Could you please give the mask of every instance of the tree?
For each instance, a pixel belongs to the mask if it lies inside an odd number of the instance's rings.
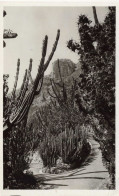
[[[115,15],[116,11],[115,7],[110,7],[107,16],[102,24],[99,23],[96,12],[96,10],[93,6],[93,10],[95,22],[94,26],[91,25],[91,21],[84,15],[80,15],[78,19],[78,30],[80,39],[79,43],[72,41],[74,40],[69,40],[67,47],[73,51],[78,53],[80,57],[81,66],[83,73],[79,76],[80,80],[77,86],[77,90],[75,94],[76,101],[80,109],[84,113],[85,117],[88,117],[90,123],[93,126],[95,133],[98,137],[99,141],[103,141],[103,148],[105,145],[105,149],[110,150],[110,157],[108,154],[109,161],[114,167],[115,141]],[[107,157],[105,153],[105,157]]]
[[[115,7],[109,7],[109,12],[105,19],[103,24],[97,24],[91,27],[91,21],[84,15],[79,16],[78,23],[78,30],[80,38],[80,43],[76,43],[70,40],[68,43],[68,47],[74,51],[74,47],[76,51],[77,50],[80,56],[80,61],[82,66],[83,74],[80,75],[81,81],[78,85],[78,90],[76,96],[78,102],[80,106],[81,104],[86,113],[94,112],[92,113],[97,112],[101,114],[107,122],[109,126],[114,129],[115,109]],[[95,48],[95,41],[97,46]]]

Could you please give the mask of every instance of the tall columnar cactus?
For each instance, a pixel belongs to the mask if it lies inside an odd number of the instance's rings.
[[[12,93],[12,98],[14,101],[15,97],[15,96],[17,85],[19,74],[20,63],[20,59],[18,59],[17,68],[17,70],[15,80],[14,87]]]
[[[58,61],[58,70],[60,78],[60,83],[55,83],[55,82],[52,78],[51,81],[52,90],[54,94],[53,96],[48,90],[48,93],[51,97],[56,99],[58,101],[59,105],[61,105],[65,106],[62,104],[66,104],[67,102],[67,91],[66,86],[64,82],[61,74],[60,65],[59,58]]]
[[[51,79],[52,94],[48,89],[48,94],[50,95],[51,99],[51,103],[53,103],[55,109],[56,105],[58,105],[62,112],[62,108],[64,110],[65,114],[66,114],[68,119],[71,119],[71,115],[72,111],[75,111],[76,111],[75,96],[76,87],[77,83],[75,79],[72,76],[72,84],[69,86],[65,80],[63,78],[61,74],[60,65],[59,59],[58,62],[58,67],[60,79],[60,81],[58,82],[53,79]],[[79,114],[75,112],[74,113],[74,115],[76,119],[79,119]],[[72,119],[71,121],[69,120],[70,122],[70,124],[72,127],[71,123]],[[56,100],[56,104],[55,103]]]
[[[58,30],[57,33],[56,39],[52,49],[51,53],[48,58],[48,59],[45,64],[45,58],[47,50],[48,36],[45,36],[45,38],[43,42],[42,53],[42,55],[40,63],[38,70],[38,72],[34,81],[34,83],[32,79],[32,84],[30,89],[29,86],[29,79],[31,82],[31,75],[32,63],[32,59],[30,59],[30,63],[29,68],[25,73],[25,74],[21,88],[18,96],[16,96],[16,89],[18,78],[19,72],[20,60],[18,60],[17,70],[15,82],[12,94],[12,97],[14,97],[16,101],[16,103],[13,107],[11,111],[10,115],[8,115],[7,119],[4,119],[4,134],[8,133],[12,126],[19,124],[24,118],[28,113],[30,107],[34,99],[35,95],[39,94],[40,93],[43,81],[44,73],[48,66],[52,58],[57,47],[58,42],[60,35],[60,30]],[[39,90],[38,87],[41,80],[41,85]],[[11,97],[11,101],[12,103],[12,99]]]
[[[99,25],[99,23],[96,11],[96,7],[95,6],[91,7],[93,8],[93,13],[96,26],[97,25]]]

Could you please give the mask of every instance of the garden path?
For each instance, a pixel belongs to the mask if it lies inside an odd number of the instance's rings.
[[[109,179],[109,174],[107,170],[103,164],[102,159],[102,154],[101,152],[99,143],[96,141],[91,137],[90,140],[89,138],[92,148],[91,152],[84,164],[79,168],[75,169],[74,170],[65,172],[61,174],[42,174],[36,175],[37,180],[41,182],[42,180],[41,187],[41,188],[46,189],[63,189],[61,190],[68,189],[85,189],[89,190],[96,189],[107,189],[106,186],[107,182]]]

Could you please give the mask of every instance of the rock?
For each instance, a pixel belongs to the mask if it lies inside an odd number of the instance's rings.
[[[60,156],[56,162],[56,165],[61,165],[63,162],[62,158]]]
[[[42,172],[45,173],[50,173],[50,168],[46,167],[44,167],[43,169],[42,167]]]
[[[42,172],[45,173],[46,173],[46,167],[44,167],[43,169],[42,167]]]
[[[39,169],[39,174],[42,174],[43,173],[42,169],[43,168]]]
[[[50,170],[51,175],[52,174],[55,173],[56,167],[51,167]]]
[[[26,174],[27,172],[27,170],[24,170],[23,173]]]
[[[60,169],[56,169],[55,174],[58,174],[64,172]]]
[[[28,170],[27,169],[26,174],[33,175],[33,172],[30,170]]]
[[[71,75],[75,70],[76,66],[71,60],[67,59],[59,59],[59,65],[62,78],[63,77],[65,77]],[[53,78],[56,79],[60,79],[60,76],[58,66],[58,60],[56,60],[53,64]]]

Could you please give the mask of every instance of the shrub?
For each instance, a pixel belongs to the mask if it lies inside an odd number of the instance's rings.
[[[35,177],[31,174],[24,174],[23,172],[19,171],[15,172],[12,176],[9,176],[9,181],[10,179],[9,183],[9,187],[6,188],[13,189],[32,189],[37,188],[38,184],[37,186],[37,181]]]
[[[4,165],[4,188],[9,187],[10,189],[12,177],[14,180],[15,176],[13,176],[19,174],[17,173],[22,173],[24,170],[29,168],[29,160],[28,158],[30,150],[32,150],[32,143],[31,141],[33,137],[31,134],[31,132],[30,128],[26,127],[26,120],[20,124],[20,125],[13,128],[12,129],[12,134],[11,131],[9,137],[4,138],[4,149],[3,153]]]

